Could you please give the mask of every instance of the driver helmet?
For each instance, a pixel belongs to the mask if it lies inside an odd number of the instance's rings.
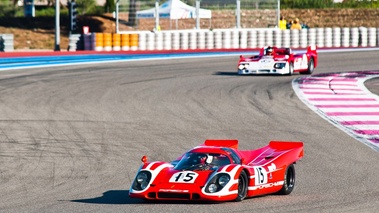
[[[200,165],[201,164],[205,164],[205,163],[207,159],[207,155],[202,155],[198,156],[198,157]]]
[[[212,162],[213,158],[213,156],[206,154],[207,155],[202,155],[200,158],[200,163],[203,164],[210,164]]]
[[[266,48],[266,55],[272,55],[273,53],[273,48],[269,46],[269,47]]]
[[[206,161],[207,164],[210,164],[212,162],[213,158],[213,156],[212,155],[208,155]]]

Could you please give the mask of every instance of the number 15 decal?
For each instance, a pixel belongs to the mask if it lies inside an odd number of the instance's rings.
[[[176,173],[170,178],[169,182],[173,182],[188,183],[194,183],[198,175],[197,173],[189,171],[184,171]]]
[[[257,185],[266,184],[268,180],[267,176],[267,172],[264,168],[259,166],[260,167],[254,167],[255,175],[255,185]]]

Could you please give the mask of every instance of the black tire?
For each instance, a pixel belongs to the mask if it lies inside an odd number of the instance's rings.
[[[283,195],[287,195],[291,193],[293,190],[295,186],[295,169],[293,164],[292,164],[287,167],[284,177],[284,182],[283,186],[279,192],[277,193]]]
[[[235,201],[239,202],[245,199],[247,195],[248,185],[248,178],[246,172],[243,170],[242,170],[239,176],[238,183],[238,193],[237,197]]]
[[[311,57],[308,63],[308,67],[307,71],[302,73],[303,74],[312,74],[314,70],[314,59]]]
[[[288,75],[290,76],[293,75],[294,71],[294,66],[292,62],[290,62],[289,65],[289,71]]]

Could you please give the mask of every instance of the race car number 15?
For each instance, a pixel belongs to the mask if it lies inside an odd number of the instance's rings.
[[[173,182],[188,183],[194,183],[198,175],[197,173],[189,171],[184,171],[176,173],[170,178],[169,182]]]
[[[268,177],[267,172],[263,167],[257,166],[258,167],[254,167],[255,177],[255,185],[257,185],[266,184],[268,180],[267,175]]]

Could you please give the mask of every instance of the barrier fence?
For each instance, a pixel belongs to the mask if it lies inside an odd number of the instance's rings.
[[[70,35],[68,51],[86,50],[103,51],[122,51],[181,50],[212,49],[249,49],[260,48],[264,46],[290,47],[293,48],[304,48],[310,45],[315,45],[321,48],[346,47],[375,47],[379,46],[379,28],[369,28],[362,27],[358,28],[314,28],[298,30],[280,30],[276,28],[234,29],[199,30],[163,31],[154,32],[148,31],[141,31],[130,33],[117,34],[105,33],[75,34]],[[0,34],[0,52],[9,52],[14,51],[14,38],[12,34]]]
[[[0,52],[10,52],[14,50],[14,35],[12,34],[0,34]]]
[[[361,27],[359,28],[316,28],[297,30],[282,30],[274,28],[240,29],[219,29],[211,31],[207,30],[157,31],[159,32],[143,31],[127,34],[94,33],[83,35],[79,35],[75,34],[70,37],[70,51],[83,50],[108,51],[125,51],[129,50],[134,51],[138,50],[142,51],[161,50],[185,50],[208,49],[243,49],[260,48],[264,46],[290,47],[293,48],[304,48],[310,45],[315,45],[322,48],[345,47],[375,47],[379,46],[379,28],[369,28]]]

